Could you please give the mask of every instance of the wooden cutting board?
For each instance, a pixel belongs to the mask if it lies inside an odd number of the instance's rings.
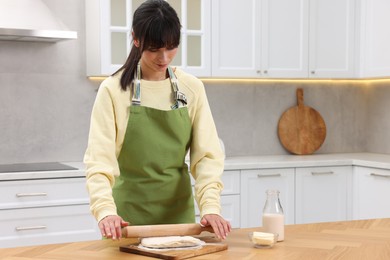
[[[314,153],[324,142],[326,135],[326,126],[324,121],[319,112],[312,108],[304,105],[303,90],[304,89],[298,88],[296,92],[298,105],[291,108],[282,114],[278,124],[278,135],[281,142],[285,149],[294,154],[305,155]]]
[[[228,248],[228,244],[216,243],[211,243],[203,246],[202,248],[189,250],[181,250],[159,251],[151,251],[138,248],[138,244],[127,245],[125,246],[120,246],[120,251],[130,253],[142,255],[161,259],[176,260],[182,259],[186,259],[202,255],[208,254],[225,250]]]

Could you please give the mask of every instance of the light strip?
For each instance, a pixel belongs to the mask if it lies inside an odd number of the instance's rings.
[[[386,82],[390,83],[390,78],[374,78],[352,79],[307,79],[303,78],[297,79],[276,79],[254,78],[199,78],[202,82],[207,83],[224,83],[228,82],[235,83],[278,83],[276,82],[298,83],[302,84],[309,83],[334,83],[338,84],[338,83],[342,84],[349,83],[367,83]],[[101,76],[92,76],[87,79],[94,81],[102,81],[108,77]]]
[[[200,78],[203,82],[208,83],[236,82],[241,83],[276,83],[280,82],[287,83],[298,83],[302,84],[308,83],[312,84],[313,83],[334,83],[338,84],[338,83],[342,84],[349,83],[363,83],[386,82],[390,83],[390,78],[381,78],[359,79],[306,79],[302,78],[298,79],[268,79],[260,78],[262,79],[250,78],[244,79],[238,78],[227,79],[221,78]]]

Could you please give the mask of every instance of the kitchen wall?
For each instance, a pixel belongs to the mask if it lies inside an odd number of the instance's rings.
[[[84,1],[76,0],[44,0],[48,5],[70,29],[78,31],[78,39],[53,43],[47,43],[0,41],[0,163],[36,162],[47,161],[81,161],[87,144],[90,114],[99,82],[94,82],[86,78],[85,57]],[[327,127],[327,136],[323,145],[316,153],[365,152],[373,152],[390,153],[390,121],[387,114],[389,110],[390,86],[380,82],[369,86],[365,84],[324,82],[288,82],[222,81],[216,82],[206,80],[205,85],[214,117],[220,136],[224,140],[227,156],[288,154],[281,145],[277,136],[277,123],[283,112],[290,107],[296,105],[295,88],[304,87],[305,103],[319,111],[325,120]]]

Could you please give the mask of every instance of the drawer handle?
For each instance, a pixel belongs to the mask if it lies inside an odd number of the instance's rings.
[[[279,173],[275,174],[263,174],[265,175],[259,174],[257,176],[258,178],[267,177],[279,177],[282,175]]]
[[[390,178],[390,175],[383,174],[372,173],[369,175],[373,176],[380,177]]]
[[[20,227],[16,227],[15,230],[18,231],[33,230],[41,229],[45,229],[48,228],[44,225],[39,225],[41,226],[32,226]]]
[[[18,193],[17,192],[16,197],[27,197],[42,196],[47,196],[47,193],[43,192],[38,192],[36,193]]]
[[[328,171],[326,172],[311,172],[312,175],[327,175],[334,174],[334,172],[332,171]]]

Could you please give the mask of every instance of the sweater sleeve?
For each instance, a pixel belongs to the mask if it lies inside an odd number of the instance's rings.
[[[200,209],[201,217],[202,217],[206,214],[221,214],[220,198],[220,194],[223,188],[223,184],[221,180],[221,176],[223,172],[224,162],[224,155],[219,140],[216,128],[205,92],[203,85],[200,89],[200,94],[196,102],[196,107],[194,112],[192,141],[190,151],[191,173],[195,180],[195,198]]]
[[[115,204],[112,195],[112,188],[115,182],[115,176],[119,175],[119,171],[115,151],[116,130],[115,117],[113,102],[109,89],[102,84],[98,91],[92,111],[91,118],[88,145],[84,158],[84,162],[86,166],[87,189],[90,197],[90,210],[98,222],[107,215],[116,215],[117,213]]]

